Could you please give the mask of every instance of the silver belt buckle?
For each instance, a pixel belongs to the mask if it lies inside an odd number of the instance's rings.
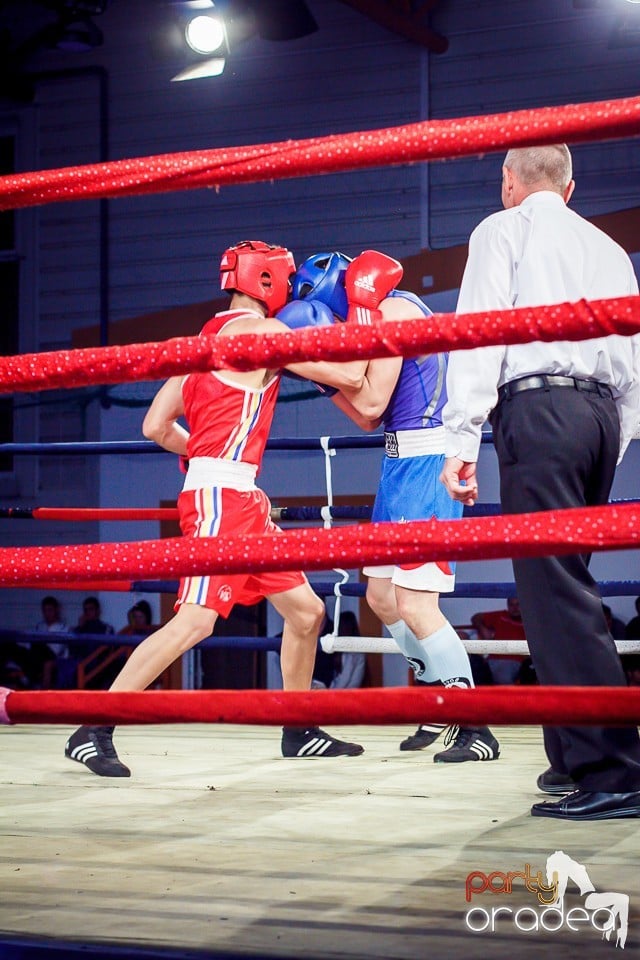
[[[399,456],[397,435],[395,431],[385,431],[384,436],[385,456],[392,458],[398,458]]]

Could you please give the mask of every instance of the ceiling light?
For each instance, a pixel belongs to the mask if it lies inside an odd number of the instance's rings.
[[[223,21],[215,17],[204,15],[198,15],[188,22],[185,29],[185,37],[188,44],[196,53],[204,55],[213,53],[225,43],[225,33]]]

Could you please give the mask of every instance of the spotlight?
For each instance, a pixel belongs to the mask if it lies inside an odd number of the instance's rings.
[[[199,15],[190,20],[185,27],[185,37],[188,44],[196,53],[204,55],[211,54],[220,49],[225,44],[225,32],[224,23],[216,17],[205,15]]]

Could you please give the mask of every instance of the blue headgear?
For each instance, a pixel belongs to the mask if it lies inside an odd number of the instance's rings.
[[[323,302],[342,322],[347,318],[348,304],[344,283],[345,272],[352,259],[339,252],[319,253],[306,259],[297,270],[292,279],[292,299],[314,299]]]

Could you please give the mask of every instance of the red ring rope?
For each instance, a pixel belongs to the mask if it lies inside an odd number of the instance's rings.
[[[370,523],[329,530],[296,529],[269,536],[183,538],[179,537],[124,543],[72,544],[60,547],[0,548],[0,580],[7,586],[74,580],[133,580],[270,570],[326,570],[339,566],[345,569],[373,563],[425,563],[430,560],[465,560],[547,556],[636,547],[640,541],[640,503],[622,504],[453,520],[417,520],[410,523]]]
[[[159,155],[81,166],[11,175],[0,178],[0,210],[68,200],[137,195],[295,177],[480,154],[512,147],[559,142],[576,142],[636,136],[640,130],[640,97],[512,111],[498,114],[429,121],[389,128],[315,138],[237,147]]]
[[[92,580],[152,579],[181,576],[297,569],[311,570],[358,567],[364,564],[422,562],[446,559],[465,560],[558,555],[636,547],[640,541],[640,502],[627,504],[464,519],[453,521],[413,521],[409,523],[370,523],[328,530],[313,528],[289,530],[278,535],[205,538],[168,538],[164,540],[0,549],[0,577],[6,586],[79,579],[80,573]]]
[[[75,508],[37,507],[32,510],[32,519],[58,521],[88,521],[92,520],[105,521],[154,521],[175,520],[179,518],[177,508]]]
[[[431,317],[361,327],[352,323],[320,328],[307,328],[274,334],[244,334],[226,337],[182,337],[160,342],[27,354],[0,358],[0,393],[161,379],[184,372],[226,368],[245,370],[263,367],[282,367],[290,363],[311,360],[339,360],[418,355],[425,351],[436,352],[500,344],[519,344],[533,341],[582,340],[613,334],[627,335],[640,331],[640,296],[629,297],[464,314],[436,314]]]
[[[123,724],[192,723],[225,723],[271,725],[347,724],[374,725],[423,722],[426,716],[434,722],[454,722],[464,724],[535,724],[634,725],[640,722],[640,689],[612,687],[539,687],[477,688],[469,690],[409,687],[405,688],[371,688],[335,691],[288,691],[254,690],[109,692],[105,691],[12,691],[5,695],[5,716],[0,715],[0,723]]]

